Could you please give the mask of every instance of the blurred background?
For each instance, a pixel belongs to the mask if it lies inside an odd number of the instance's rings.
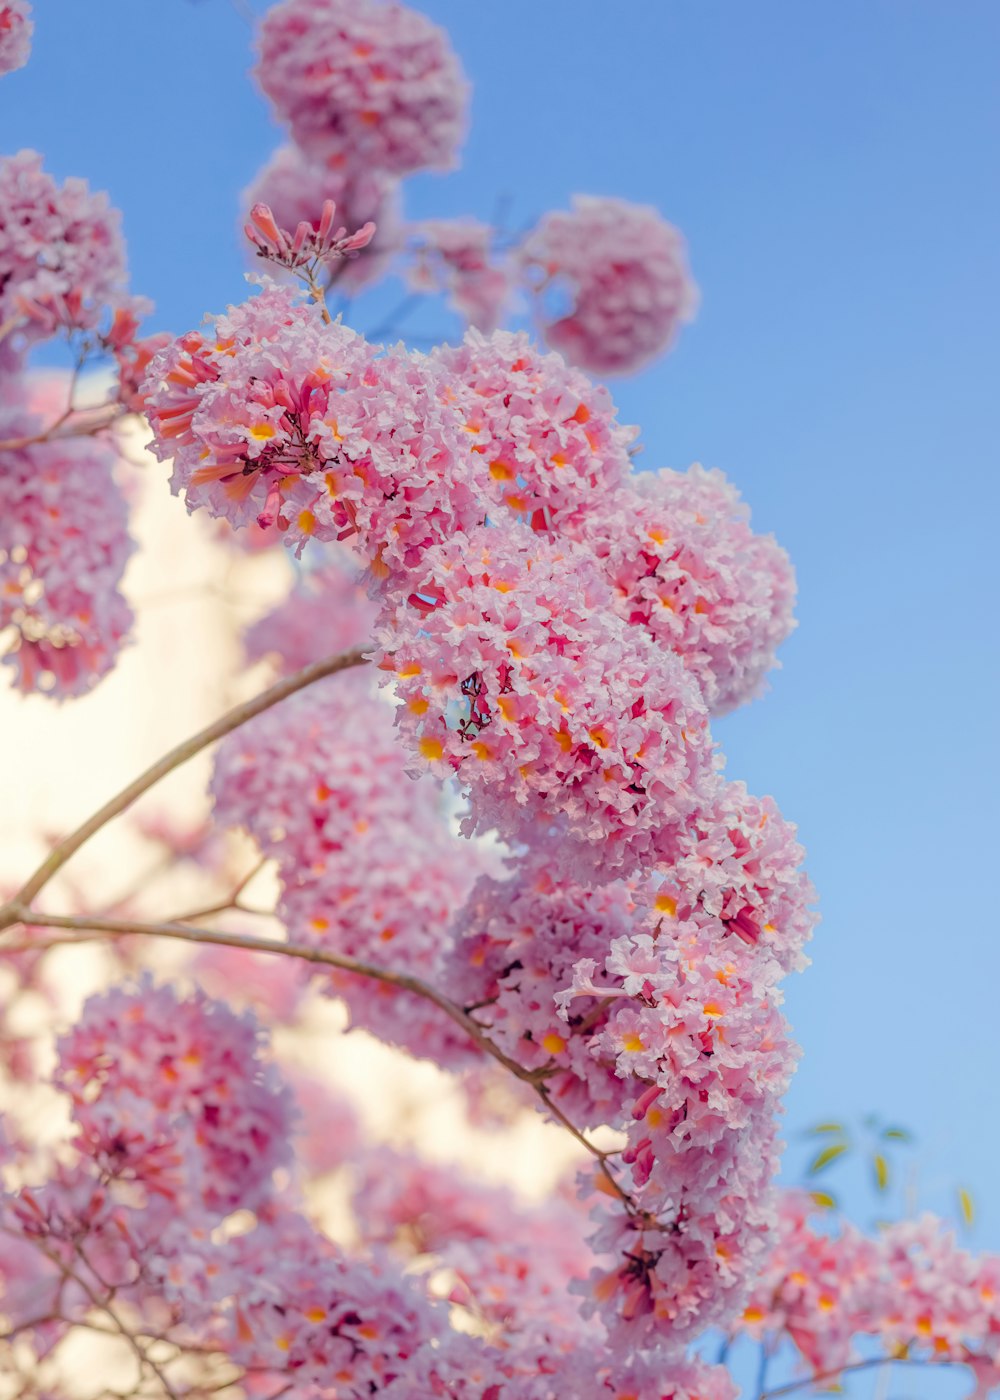
[[[460,170],[405,181],[406,217],[502,216],[516,230],[582,192],[653,204],[685,234],[702,305],[671,353],[640,375],[611,385],[624,421],[642,425],[643,466],[720,466],[750,502],[756,529],[775,532],[799,570],[799,622],[766,698],[715,724],[732,775],[773,796],[799,826],[824,911],[809,970],[787,986],[787,1009],[804,1055],[788,1101],[786,1178],[798,1181],[814,1145],[803,1132],[824,1119],[904,1125],[916,1139],[891,1188],[959,1221],[958,1187],[972,1193],[974,1244],[1000,1250],[996,1077],[1000,1054],[1000,949],[996,932],[997,630],[1000,263],[995,153],[1000,135],[1000,10],[992,0],[847,0],[834,6],[779,0],[604,4],[425,0],[417,6],[447,29],[473,85],[471,126]],[[2,153],[36,147],[56,177],[83,176],[123,211],[134,289],[157,303],[148,327],[181,333],[246,294],[238,196],[282,138],[250,77],[254,4],[215,0],[104,0],[94,7],[38,0],[33,60],[0,86]],[[55,830],[79,819],[150,759],[232,701],[232,620],[261,613],[283,584],[264,569],[247,580],[216,577],[209,545],[166,489],[166,471],[146,468],[142,531],[155,548],[135,563],[126,583],[143,619],[139,644],[92,697],[64,706],[2,694],[4,877],[25,873],[40,812]],[[850,1156],[823,1173],[863,1224],[871,1220],[870,1163]],[[352,303],[348,319],[362,332],[380,325],[406,292],[390,280]],[[459,323],[435,300],[400,331],[456,338]]]

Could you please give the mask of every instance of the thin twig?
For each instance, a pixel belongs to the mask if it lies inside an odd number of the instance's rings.
[[[844,1376],[878,1367],[894,1365],[910,1365],[944,1367],[968,1364],[964,1361],[951,1358],[945,1358],[934,1360],[916,1357],[892,1357],[882,1356],[867,1359],[838,1368],[816,1373],[771,1389],[762,1393],[761,1400],[771,1400],[823,1382],[837,1380]]]
[[[129,784],[55,847],[9,903],[0,908],[0,930],[15,922],[31,922],[29,905],[52,878],[89,839],[165,776],[219,739],[296,692],[327,676],[363,664],[366,659],[360,648],[309,665],[273,685],[257,696],[234,707],[219,719],[175,747]]]

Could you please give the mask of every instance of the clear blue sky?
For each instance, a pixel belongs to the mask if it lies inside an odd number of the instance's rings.
[[[615,390],[625,420],[642,424],[648,466],[720,465],[746,494],[760,528],[775,531],[799,568],[801,622],[768,698],[717,725],[732,775],[775,795],[806,841],[824,915],[810,971],[790,985],[787,1008],[806,1053],[789,1101],[790,1166],[803,1156],[792,1135],[814,1117],[880,1111],[917,1131],[928,1200],[944,1207],[952,1181],[971,1185],[982,1207],[977,1240],[1000,1249],[996,1073],[1000,1054],[997,768],[998,426],[1000,17],[997,0],[837,0],[638,0],[628,5],[596,0],[426,0],[421,8],[447,27],[474,85],[472,131],[459,172],[409,182],[409,215],[489,214],[506,194],[520,223],[582,191],[654,203],[686,233],[704,304],[671,356]],[[159,304],[154,324],[181,332],[243,293],[235,197],[280,138],[248,79],[250,27],[228,0],[36,0],[37,36],[33,64],[0,83],[2,150],[38,147],[57,175],[82,174],[123,208],[136,287]],[[399,293],[390,288],[356,307],[357,325],[372,325]]]

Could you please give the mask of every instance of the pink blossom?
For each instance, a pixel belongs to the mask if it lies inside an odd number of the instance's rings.
[[[31,37],[34,26],[30,16],[32,6],[25,0],[4,0],[0,5],[0,75],[22,68],[28,60]]]
[[[124,245],[120,230],[120,214],[110,206],[105,194],[91,194],[85,181],[71,178],[60,186],[42,168],[42,157],[34,151],[24,150],[0,161],[0,324],[13,319],[30,338],[50,335],[59,327],[88,330],[94,328],[106,308],[123,294],[126,274]]]
[[[617,199],[576,195],[571,212],[549,212],[526,239],[519,253],[537,294],[544,338],[571,362],[597,374],[631,373],[639,369],[669,348],[680,324],[693,319],[698,294],[688,271],[682,237],[656,210]],[[546,295],[555,290],[570,299],[570,310],[564,315],[547,312]]]
[[[686,472],[638,473],[609,499],[605,511],[585,517],[581,532],[613,585],[617,612],[628,622],[646,628],[658,643],[676,652],[698,679],[711,712],[723,713],[762,693],[765,673],[776,665],[775,652],[794,627],[795,578],[786,554],[772,537],[752,534],[748,511],[722,473],[695,465]]]
[[[400,4],[369,0],[284,0],[265,15],[260,34],[260,60],[255,74],[280,119],[288,123],[295,141],[310,158],[322,162],[347,150],[357,164],[395,176],[426,168],[450,169],[464,131],[467,86],[446,34],[419,13]]]
[[[496,828],[506,840],[533,842],[546,829],[557,834],[552,848],[558,865],[607,879],[670,851],[675,830],[697,806],[713,771],[712,745],[700,696],[680,662],[613,615],[607,589],[585,554],[521,531],[485,528],[426,552],[418,586],[379,628],[378,665],[393,678],[400,705],[396,719],[407,747],[437,775],[458,777],[470,796],[466,831]]]
[[[299,578],[286,600],[253,624],[243,639],[248,659],[252,661],[267,656],[279,658],[283,672],[292,672],[320,659],[370,643],[378,611],[362,587],[348,550],[328,545],[322,564]]]
[[[452,376],[451,389],[474,452],[480,455],[488,471],[485,488],[500,521],[509,512],[543,532],[579,533],[585,520],[602,517],[610,495],[627,480],[630,469],[629,450],[639,430],[619,425],[610,395],[554,354],[540,352],[527,335],[497,332],[488,337],[471,330],[459,347],[440,347],[432,355]]]
[[[359,837],[372,830],[384,833],[390,826],[421,831],[441,824],[441,792],[430,777],[417,783],[406,776],[407,759],[393,731],[392,711],[361,679],[338,676],[305,689],[228,735],[218,748],[212,783],[216,822],[221,826],[242,826],[256,839],[264,855],[276,858],[290,881],[323,871],[332,852],[350,853]]]
[[[413,261],[406,277],[410,285],[416,292],[445,292],[453,309],[471,326],[485,333],[495,330],[502,320],[513,287],[513,271],[508,260],[497,260],[493,252],[493,228],[474,219],[424,220],[415,227],[416,244]]]
[[[377,578],[414,567],[425,547],[485,518],[484,459],[475,453],[456,410],[448,372],[431,359],[398,348],[381,358],[361,337],[338,322],[326,326],[316,308],[297,302],[292,290],[272,286],[216,322],[210,336],[190,332],[154,359],[145,388],[155,454],[174,460],[173,488],[185,491],[189,510],[202,506],[236,524],[277,522],[299,551],[308,539],[355,539]]]
[[[104,1132],[121,1157],[139,1171],[142,1157],[162,1152],[173,1134],[191,1133],[184,1157],[185,1184],[196,1187],[208,1210],[222,1214],[240,1206],[252,1208],[267,1197],[273,1170],[287,1161],[291,1112],[286,1089],[262,1055],[262,1038],[252,1017],[242,1017],[199,993],[181,1001],[168,986],[155,986],[147,976],[136,988],[116,988],[90,998],[72,1029],[59,1041],[57,1082],[71,1097],[85,1140]]]
[[[353,294],[385,274],[392,258],[402,245],[403,236],[397,183],[366,164],[354,161],[343,151],[318,162],[310,160],[292,143],[278,149],[240,198],[245,213],[260,202],[270,207],[277,225],[294,231],[303,220],[315,229],[319,225],[323,203],[330,199],[336,203],[338,220],[351,230],[371,222],[376,225],[374,239],[354,259],[338,261],[329,271],[339,290]]]
[[[630,888],[618,881],[593,890],[554,881],[548,873],[547,851],[541,850],[509,880],[482,879],[454,920],[458,936],[447,954],[445,983],[458,999],[478,1005],[477,1018],[488,1029],[491,1039],[512,1059],[529,1070],[545,1068],[552,1099],[578,1128],[624,1125],[634,1090],[617,1075],[613,1057],[601,1056],[596,1046],[612,1009],[619,979],[602,971],[609,946],[635,930],[637,918]],[[559,995],[588,967],[595,970],[601,965],[593,996],[575,996],[565,1011]]]
[[[132,612],[118,587],[133,545],[127,534],[127,508],[113,477],[115,454],[108,444],[95,439],[57,438],[0,453],[0,627],[13,627],[14,643],[3,661],[15,671],[17,685],[22,691],[43,690],[59,698],[85,693],[111,669],[132,626]],[[40,431],[42,424],[30,415],[0,412],[0,438],[27,436]]]

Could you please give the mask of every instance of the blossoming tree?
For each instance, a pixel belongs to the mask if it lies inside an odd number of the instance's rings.
[[[245,634],[247,659],[270,658],[276,681],[173,750],[57,844],[0,910],[0,957],[10,993],[0,1037],[7,1098],[0,1205],[0,1384],[10,1396],[222,1397],[719,1400],[736,1392],[724,1359],[738,1338],[794,1368],[771,1395],[886,1361],[965,1365],[984,1391],[1000,1379],[1000,1260],[971,1257],[930,1217],[867,1235],[818,1215],[814,1198],[775,1190],[780,1103],[796,1058],[781,1011],[781,979],[803,968],[816,913],[794,830],[771,800],[724,776],[710,721],[758,695],[793,622],[792,566],[718,470],[640,472],[609,392],[587,376],[630,372],[666,350],[697,302],[680,237],[655,211],[588,195],[513,241],[476,221],[403,222],[398,186],[413,171],[453,165],[465,125],[466,83],[446,35],[418,13],[382,0],[281,0],[260,25],[256,78],[290,135],[247,195],[246,244],[264,273],[249,298],[182,335],[139,334],[148,306],[128,293],[118,215],[80,180],[58,184],[30,150],[0,159],[0,615],[14,685],[71,701],[112,669],[133,619],[118,585],[130,552],[128,504],[114,478],[121,430],[141,415],[189,510],[216,518],[230,548],[287,549],[301,563],[289,597]],[[346,1105],[279,1072],[268,1044],[314,994],[342,1001],[354,1026],[457,1077],[471,1114],[539,1112],[577,1146],[580,1169],[531,1205],[459,1171],[366,1140]],[[194,865],[213,895],[198,912],[149,907],[142,883],[114,906],[53,901],[50,885],[87,841],[187,759],[215,744],[211,829],[147,828],[172,869]],[[459,345],[377,345],[331,311],[330,297],[392,270],[418,294],[444,294],[470,325]],[[115,975],[68,1026],[53,1009],[40,1039],[18,1032],[16,1006],[45,998],[62,948],[96,938],[115,950]],[[235,933],[224,923],[264,863],[277,878],[271,933]],[[352,1230],[336,1238],[309,1214],[309,1182],[333,1172],[352,1208]],[[32,24],[24,0],[0,4],[0,72],[26,62]],[[124,1387],[73,1361],[81,1333],[128,1354]],[[32,1143],[29,1106],[47,1093],[73,1125],[53,1148]],[[76,369],[70,379],[31,377],[32,351],[53,338],[68,342]],[[191,959],[171,981],[142,969],[143,948],[165,939],[188,946]],[[115,381],[105,399],[81,404],[81,373],[102,357]],[[239,874],[218,835],[242,828],[260,861]],[[518,296],[533,306],[538,336],[502,329]]]

